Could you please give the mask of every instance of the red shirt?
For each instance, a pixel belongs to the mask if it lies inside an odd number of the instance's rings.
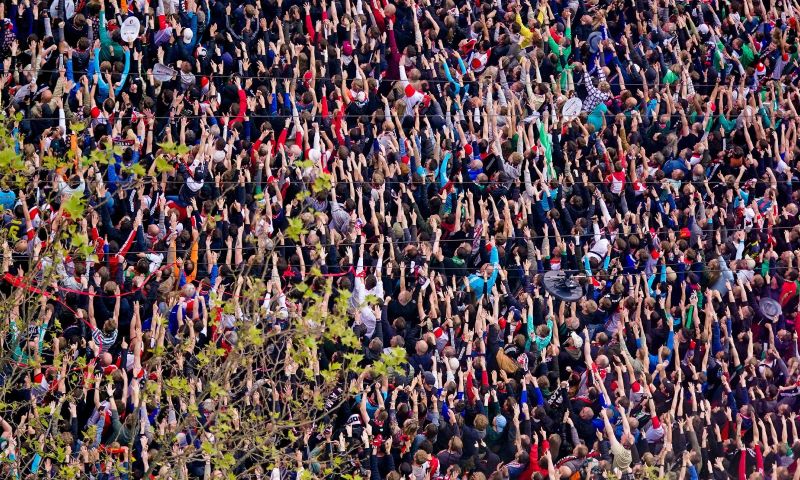
[[[521,473],[519,477],[520,480],[531,480],[531,479],[535,473],[539,473],[547,479],[549,473],[547,468],[543,468],[539,466],[539,447],[537,443],[532,443],[529,455],[529,464],[526,470]],[[542,444],[542,452],[543,452],[549,449],[549,441],[545,440]]]

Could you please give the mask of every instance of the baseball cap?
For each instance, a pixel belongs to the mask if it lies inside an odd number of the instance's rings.
[[[342,52],[343,54],[348,56],[352,56],[353,52],[353,48],[352,44],[348,41],[344,41],[342,47]]]

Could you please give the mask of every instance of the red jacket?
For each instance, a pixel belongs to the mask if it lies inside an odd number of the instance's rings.
[[[547,468],[541,468],[538,461],[540,457],[538,444],[532,443],[529,455],[529,466],[519,475],[519,480],[530,480],[535,473],[540,473],[543,477],[547,478],[549,473]],[[549,449],[549,441],[545,440],[542,444],[542,452],[543,452]]]

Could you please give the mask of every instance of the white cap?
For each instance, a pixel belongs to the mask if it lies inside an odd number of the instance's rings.
[[[449,359],[450,369],[453,371],[457,371],[460,367],[460,366],[458,358],[452,357],[450,358]]]
[[[185,43],[189,43],[192,41],[193,35],[193,31],[189,28],[185,28],[183,31],[183,40]]]

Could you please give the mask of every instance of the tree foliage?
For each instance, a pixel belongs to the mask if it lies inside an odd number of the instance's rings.
[[[358,477],[342,453],[348,442],[332,436],[329,426],[338,408],[356,393],[356,378],[377,378],[388,375],[404,361],[404,349],[393,349],[365,369],[361,341],[353,331],[349,292],[335,291],[332,280],[313,270],[290,294],[293,303],[283,307],[275,256],[263,260],[272,264],[271,278],[252,276],[247,268],[238,272],[235,285],[210,291],[193,318],[177,318],[188,334],[177,340],[169,338],[166,315],[155,311],[151,329],[135,340],[121,330],[118,343],[133,354],[140,349],[144,374],[140,378],[124,368],[105,376],[98,365],[99,348],[91,339],[85,320],[88,313],[81,306],[98,293],[84,287],[75,291],[60,284],[59,266],[67,261],[88,266],[98,261],[87,221],[99,207],[80,192],[61,196],[55,190],[48,202],[54,208],[46,229],[50,242],[38,243],[22,269],[12,247],[3,252],[4,285],[0,292],[0,337],[3,341],[0,356],[0,417],[7,421],[12,432],[1,455],[3,475],[23,477],[48,470],[63,479],[85,478],[84,464],[95,464],[106,471],[140,477],[149,473],[162,477],[184,478],[198,474],[242,479],[283,465],[302,470],[301,478]],[[72,438],[70,421],[80,400],[91,402],[92,397],[103,403],[113,397],[120,413],[128,406],[124,425],[128,440],[94,448],[97,426],[91,425]],[[12,124],[0,124],[0,181],[25,190],[34,186],[37,168],[22,158]],[[42,158],[38,167],[60,172],[63,178],[91,167],[99,171],[112,161],[114,146],[71,162],[77,152],[70,152],[66,159]],[[188,148],[169,143],[153,164],[158,173],[172,170],[170,156],[185,155]],[[223,325],[235,335],[226,337],[228,348],[218,342],[197,343],[195,330],[215,330]],[[30,395],[40,373],[50,384],[43,395]],[[305,459],[297,455],[313,435],[321,439]],[[180,432],[192,432],[197,441],[184,445],[175,439]],[[146,173],[142,167],[128,171],[133,182],[142,182]],[[78,329],[81,339],[76,343],[69,342],[65,333],[68,328]],[[290,223],[288,236],[303,235],[302,224]],[[330,179],[319,179],[314,188],[330,188]],[[181,300],[172,294],[168,311]],[[325,348],[341,352],[332,355],[320,355]]]

